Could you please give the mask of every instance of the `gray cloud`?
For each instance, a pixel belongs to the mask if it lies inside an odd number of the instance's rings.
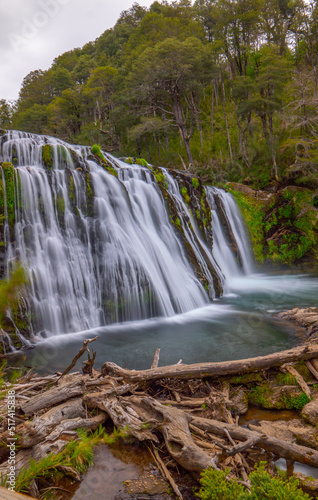
[[[115,3],[111,0],[1,0],[0,7],[0,97],[12,100],[16,99],[23,79],[30,71],[38,69],[48,69],[52,63],[54,58],[64,52],[83,45],[88,42],[94,40],[106,30],[114,25],[121,11],[131,7],[133,0],[119,0]],[[147,0],[139,2],[143,5],[150,6],[153,0]]]

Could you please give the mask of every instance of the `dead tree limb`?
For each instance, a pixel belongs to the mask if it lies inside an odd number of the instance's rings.
[[[149,447],[149,449],[155,460],[159,466],[160,469],[162,469],[162,472],[170,484],[174,492],[179,500],[183,500],[183,497],[178,487],[172,477],[169,471],[160,457],[158,452],[154,446],[152,452]]]
[[[187,365],[173,365],[152,369],[139,371],[131,370],[125,370],[114,363],[108,362],[104,363],[101,370],[102,376],[110,375],[123,377],[126,380],[135,382],[155,380],[163,378],[176,378],[183,379],[213,377],[237,374],[243,374],[261,370],[300,360],[307,360],[313,358],[318,357],[318,345],[314,344],[299,347],[265,356],[240,360],[210,363],[199,363]]]
[[[318,466],[318,451],[302,446],[253,431],[237,426],[213,420],[197,417],[191,417],[191,423],[200,429],[222,437],[226,436],[226,428],[231,434],[232,438],[241,441],[246,441],[254,436],[260,438],[254,446],[262,448],[288,460],[295,461],[317,468]]]
[[[155,353],[153,362],[151,366],[151,369],[154,369],[158,367],[160,351],[162,349],[158,348],[157,348]]]
[[[94,337],[96,338],[91,339],[87,339],[83,342],[83,346],[82,347],[75,357],[73,359],[71,363],[64,371],[60,377],[61,378],[71,371],[70,370],[76,365],[76,363],[81,356],[86,352],[89,351],[87,345],[92,342],[93,342],[98,339],[98,336]]]

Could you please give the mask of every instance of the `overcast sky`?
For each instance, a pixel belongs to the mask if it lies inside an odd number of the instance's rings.
[[[93,41],[107,29],[114,25],[122,11],[130,8],[135,0],[0,0],[0,98],[11,100],[17,99],[22,80],[30,71],[38,69],[48,69],[51,65],[54,58],[66,51],[82,46],[89,41]],[[141,0],[137,3],[143,6],[150,6],[153,0]]]

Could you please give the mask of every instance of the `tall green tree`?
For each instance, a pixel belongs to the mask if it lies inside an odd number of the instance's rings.
[[[159,43],[153,48],[148,48],[138,59],[134,68],[128,76],[126,83],[126,92],[133,96],[135,102],[145,111],[160,111],[172,119],[182,138],[189,163],[193,163],[190,142],[195,127],[195,117],[194,100],[203,90],[212,77],[213,71],[212,56],[210,47],[193,37],[182,41],[175,38],[169,38]]]

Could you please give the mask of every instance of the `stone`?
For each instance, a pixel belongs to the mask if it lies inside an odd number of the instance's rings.
[[[304,406],[301,413],[302,418],[307,422],[308,422],[312,425],[317,425],[318,423],[318,398],[315,398]]]

